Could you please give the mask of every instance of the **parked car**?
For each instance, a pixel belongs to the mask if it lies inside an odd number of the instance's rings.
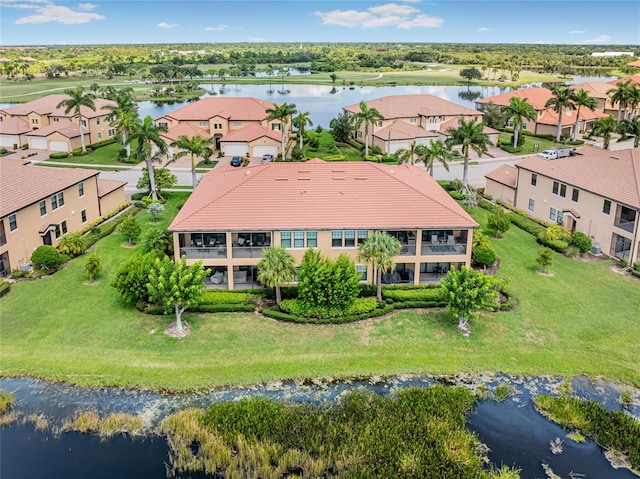
[[[231,166],[238,167],[242,166],[243,162],[243,161],[242,157],[236,156],[234,157],[233,157],[230,163]]]
[[[274,159],[274,155],[270,154],[264,154],[262,158],[262,163],[267,163],[274,162],[275,158]]]
[[[573,156],[576,154],[574,149],[562,147],[557,147],[555,148],[550,148],[538,153],[538,157],[539,156],[546,159],[552,159],[550,160],[566,157]]]

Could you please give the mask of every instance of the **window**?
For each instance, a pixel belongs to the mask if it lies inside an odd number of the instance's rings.
[[[376,126],[381,127],[382,127],[382,122],[383,124],[382,120],[378,120],[376,123]]]
[[[280,123],[273,123],[271,126],[273,131],[280,131],[281,127]]]
[[[67,223],[65,219],[61,224],[62,234],[66,234],[68,231],[67,227]]]
[[[608,215],[610,214],[611,208],[611,201],[609,200],[604,200],[603,209],[603,214]]]
[[[531,175],[531,186],[536,186],[537,184],[537,174],[533,173]]]
[[[555,208],[551,207],[550,210],[549,218],[550,220],[555,222],[556,220],[557,215],[557,211]]]
[[[58,208],[57,197],[56,195],[52,195],[50,198],[51,204],[51,208],[52,210],[56,210]]]
[[[563,184],[561,184],[560,187],[560,195],[563,199],[564,198],[566,197],[567,185]]]
[[[218,123],[214,123],[213,128],[216,130],[221,130],[222,128],[222,124]]]
[[[528,210],[530,211],[534,211],[535,203],[535,199],[531,198],[529,198],[528,206]]]
[[[527,128],[527,124],[528,123],[524,122],[522,124],[522,129],[526,129]]]
[[[200,121],[199,124],[200,127],[207,127],[208,125],[208,121]]]
[[[558,182],[554,181],[553,184],[553,193],[554,195],[558,195],[562,197],[566,197],[567,186],[566,184],[562,184]]]
[[[355,230],[346,230],[345,233],[345,247],[355,247]]]
[[[338,231],[334,230],[333,232],[332,230],[332,247],[337,248],[343,247],[342,246],[342,231]]]
[[[367,267],[364,265],[356,265],[356,271],[359,273],[361,273],[360,281],[366,281],[367,279]]]
[[[579,194],[579,190],[575,188],[573,188],[572,193],[572,201],[577,203],[578,202]]]
[[[315,231],[308,231],[307,234],[307,247],[309,248],[313,248],[317,247],[317,232]]]
[[[59,238],[61,234],[60,227],[60,225],[56,225],[55,228],[55,238]]]
[[[559,183],[555,181],[553,183],[553,187],[552,191],[554,195],[558,195],[559,189]]]
[[[234,121],[234,127],[241,127],[242,125],[242,121]],[[279,127],[278,129],[280,129]]]
[[[166,122],[159,122],[158,125],[159,128],[164,129],[168,129],[168,123]]]
[[[13,231],[17,229],[17,222],[16,215],[14,214],[10,215],[9,216],[9,223],[10,231]]]
[[[100,140],[101,140],[101,132],[98,132],[97,135],[97,139]]]
[[[557,213],[557,223],[559,224],[563,224],[563,215],[564,215],[563,211],[559,210]]]
[[[83,127],[87,127],[87,121],[84,119],[82,119],[81,122]]]
[[[81,210],[81,215],[82,223],[86,223],[87,221],[86,209],[82,209],[84,210]]]
[[[79,182],[81,183],[78,183],[78,188],[79,196],[82,197],[84,196],[84,191],[83,182]]]
[[[302,231],[295,231],[294,234],[294,247],[297,248],[304,248],[304,232]]]
[[[100,117],[97,117],[96,120],[96,125],[100,125],[101,120]]]
[[[368,235],[368,231],[366,230],[359,230],[358,233],[358,244],[359,244],[366,239]]]
[[[285,231],[281,232],[281,246],[285,248],[290,248],[291,246],[291,232],[283,232]]]
[[[507,126],[511,128],[513,128],[514,124],[512,120],[510,120],[507,122]]]
[[[416,118],[410,118],[409,121],[410,123],[415,124],[416,122]]]
[[[6,244],[6,236],[5,232],[4,221],[2,220],[0,220],[0,246],[2,246]]]
[[[10,273],[10,268],[9,261],[8,252],[6,252],[1,255],[0,256],[0,278],[4,278],[8,276]]]
[[[53,118],[53,122],[59,122],[59,118],[55,117]]]
[[[40,212],[41,216],[45,216],[47,214],[46,205],[46,200],[41,200],[39,203]]]
[[[111,137],[115,136],[115,129],[109,129],[108,132],[108,136]]]

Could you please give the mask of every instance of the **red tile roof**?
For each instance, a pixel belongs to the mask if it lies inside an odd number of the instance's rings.
[[[177,141],[180,136],[184,135],[190,138],[198,135],[204,138],[208,138],[211,137],[210,133],[208,129],[200,128],[190,123],[186,122],[182,122],[165,132],[161,132],[161,136],[170,140],[170,142]]]
[[[613,151],[599,150],[592,148],[580,148],[579,155],[552,160],[548,160],[537,156],[529,157],[517,163],[516,167],[525,169],[596,194],[637,209],[640,209],[640,148]]]
[[[610,81],[611,82],[607,82],[615,87],[616,87],[619,82],[627,82],[629,79],[632,83],[636,84],[640,84],[640,73],[636,73],[636,74],[626,77]]]
[[[374,136],[385,140],[398,140],[422,138],[434,137],[437,138],[438,136],[437,132],[433,131],[428,131],[421,127],[409,124],[401,120],[397,120],[390,125],[379,130],[372,134]]]
[[[568,88],[578,91],[576,90],[584,89],[592,98],[606,99],[610,97],[609,91],[613,89],[610,83],[598,81],[591,81],[573,85]]]
[[[120,188],[123,188],[127,183],[127,181],[117,180],[102,179],[98,178],[97,182],[98,192],[98,197],[101,198],[114,191]]]
[[[277,141],[281,141],[281,132],[268,129],[258,124],[252,124],[240,129],[231,131],[220,140],[223,142],[250,142],[266,136]]]
[[[315,159],[307,162],[271,163],[247,168],[215,169],[207,173],[168,228],[173,231],[217,231],[252,229],[257,230],[314,229],[319,230],[350,228],[355,229],[478,227],[477,223],[423,169],[408,165],[393,166],[362,162],[331,163]]]
[[[253,98],[245,97],[207,97],[162,116],[180,121],[208,120],[217,116],[233,121],[259,121],[264,120],[267,116],[266,109],[275,107],[273,103]]]
[[[68,138],[80,137],[80,129],[78,125],[67,119],[64,119],[58,122],[54,122],[45,127],[33,130],[26,134],[27,136],[44,137],[48,136],[53,133],[59,133]],[[89,133],[85,128],[85,135]]]
[[[627,66],[638,67],[640,67],[640,60],[637,60],[627,63]]]
[[[525,88],[474,101],[478,104],[492,103],[496,105],[505,106],[509,105],[510,99],[513,97],[526,98],[533,106],[535,110],[544,110],[546,102],[553,96],[550,89],[539,87],[532,88]]]
[[[396,95],[388,96],[365,102],[369,108],[375,108],[387,120],[399,118],[406,118],[422,116],[449,116],[453,115],[460,116],[464,115],[481,116],[481,112],[466,107],[432,95],[426,94],[417,94],[415,95]],[[356,113],[360,111],[359,103],[343,107],[343,109],[352,113]]]
[[[69,113],[65,113],[65,108],[56,108],[59,103],[69,98],[67,94],[53,94],[32,101],[27,103],[8,108],[1,109],[5,112],[13,116],[23,116],[33,112],[41,115],[72,118],[75,114],[73,109]],[[81,113],[84,118],[93,118],[110,114],[110,111],[105,108],[108,105],[115,105],[114,101],[98,98],[94,100],[96,110],[94,111],[86,107],[81,107]]]
[[[542,113],[537,119],[537,123],[557,126],[558,122],[558,114],[550,108]],[[595,112],[587,108],[583,107],[580,110],[580,121],[591,120],[602,117],[609,116],[603,113]],[[574,110],[570,116],[567,112],[563,113],[562,122],[563,127],[575,124],[576,119],[575,114],[578,110]]]
[[[100,171],[77,168],[60,168],[33,166],[17,161],[2,159],[0,163],[0,219],[29,205],[37,202],[78,183],[98,175]]]
[[[490,179],[497,182],[512,188],[516,188],[517,184],[517,170],[514,166],[506,165],[502,165],[490,172],[485,175],[485,178]]]
[[[22,119],[17,117],[9,117],[0,122],[0,134],[11,135],[17,135],[25,133],[30,131],[31,129],[28,123]]]

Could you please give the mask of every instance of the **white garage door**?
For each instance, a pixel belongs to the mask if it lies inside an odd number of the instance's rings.
[[[269,155],[277,156],[278,152],[278,148],[275,146],[255,146],[253,149],[253,155],[251,156],[257,157],[261,157],[266,154],[271,154]]]
[[[19,143],[18,136],[8,135],[0,135],[0,146],[3,147],[9,148],[13,148],[13,145],[19,145]]]
[[[46,150],[47,148],[47,142],[45,138],[30,138],[29,141],[29,147],[33,149],[41,149]]]
[[[392,154],[396,152],[401,149],[409,149],[410,145],[410,141],[392,141],[390,144],[390,152],[388,153]]]
[[[248,155],[249,151],[249,147],[247,143],[222,143],[222,150],[225,156],[241,156],[243,157]]]
[[[50,144],[50,150],[54,152],[67,152],[69,151],[68,146],[68,144],[64,141],[51,141]]]

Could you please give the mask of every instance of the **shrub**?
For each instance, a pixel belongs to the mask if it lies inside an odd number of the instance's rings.
[[[86,151],[84,152],[82,152],[82,148],[81,147],[72,150],[72,156],[77,157],[81,156],[85,156],[91,153],[92,151],[93,150],[89,147],[86,147]]]
[[[58,159],[64,159],[69,157],[69,153],[67,152],[54,152],[49,155],[49,159],[55,160]]]
[[[438,284],[436,288],[425,288],[403,287],[395,289],[388,287],[383,287],[383,298],[401,302],[406,301],[442,301],[445,299],[443,290]]]
[[[7,281],[3,280],[1,280],[0,283],[0,297],[4,296],[5,295],[10,291],[11,285]]]
[[[539,250],[536,258],[536,262],[540,265],[542,270],[545,271],[551,266],[552,262],[553,253],[551,249],[547,248],[543,248]]]
[[[149,280],[149,273],[153,267],[156,256],[152,254],[148,254],[140,256],[136,256],[121,265],[117,272],[111,284],[115,288],[117,289],[124,301],[131,304],[135,304],[141,301],[147,303],[149,298],[149,293],[147,287]]]
[[[568,244],[566,241],[558,240],[549,240],[546,235],[546,231],[542,231],[538,236],[538,242],[543,245],[556,251],[562,253],[564,253],[568,246]]]
[[[69,256],[74,257],[79,255],[85,252],[87,248],[85,240],[79,232],[74,232],[63,236],[59,239],[58,244],[58,248],[61,253]]]
[[[116,143],[116,138],[110,138],[105,140],[104,140],[93,143],[90,146],[92,150],[93,150],[109,145]]]
[[[85,267],[86,274],[89,281],[93,281],[99,274],[101,270],[101,263],[99,258],[93,253],[87,260]]]
[[[246,304],[251,296],[246,293],[242,293],[234,291],[218,291],[211,290],[207,291],[203,291],[201,298],[201,305],[210,304]]]
[[[164,211],[164,204],[163,204],[159,202],[154,202],[149,205],[148,210],[150,215],[152,219],[152,221],[156,222],[158,218]]]
[[[488,220],[488,225],[489,229],[493,232],[496,237],[502,236],[509,228],[511,223],[510,219],[510,215],[504,212],[504,209],[500,208],[489,215]]]
[[[591,251],[592,247],[592,243],[591,239],[587,237],[584,233],[577,231],[572,234],[571,239],[571,245],[575,246],[583,254]]]
[[[494,264],[497,258],[496,253],[493,247],[487,246],[479,246],[472,251],[472,257],[475,262],[486,266],[490,266]]]
[[[48,245],[41,245],[33,251],[31,258],[31,262],[38,267],[46,270],[60,265],[64,260],[63,256],[55,247]]]
[[[546,229],[545,234],[545,238],[551,241],[555,241],[559,240],[568,243],[572,240],[571,235],[568,230],[566,230],[563,226],[559,225],[551,225]]]
[[[141,242],[143,251],[144,253],[155,252],[169,256],[173,254],[173,236],[170,231],[160,228],[153,228],[146,232]]]
[[[119,226],[119,232],[126,237],[129,244],[133,244],[139,236],[141,232],[141,227],[137,222],[135,216],[131,215],[123,219]]]
[[[510,215],[510,219],[513,224],[519,228],[535,236],[537,236],[545,231],[545,228],[533,220],[529,218],[516,213]]]
[[[628,265],[628,261],[625,259],[619,259],[619,264],[621,268],[626,268]]]

